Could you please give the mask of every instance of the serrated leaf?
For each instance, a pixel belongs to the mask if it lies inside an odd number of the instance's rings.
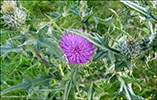
[[[119,50],[115,49],[105,45],[106,46],[103,46],[101,41],[95,37],[94,37],[89,34],[82,32],[81,32],[77,30],[72,29],[68,29],[66,30],[75,34],[84,38],[95,45],[96,46],[104,50],[110,50],[115,53],[119,54],[121,52]]]
[[[36,39],[33,35],[29,34],[26,34],[27,37],[29,37],[28,41],[27,39],[28,42],[24,42],[26,43],[23,45],[31,44],[29,41],[29,40],[30,39],[30,41],[35,41],[31,43],[36,43],[33,45],[37,45],[37,43],[40,47],[44,47],[48,48],[52,55],[54,55],[61,59],[65,64],[66,62],[66,61],[63,57],[64,54],[57,41],[56,43],[53,39],[53,38],[46,36],[41,37],[38,39]]]
[[[130,1],[119,0],[121,1],[121,2],[127,5],[135,10],[136,10],[147,16],[148,16],[146,8],[145,8],[134,3]]]
[[[127,59],[126,62],[126,64],[129,70],[132,70],[132,66],[131,59]]]
[[[26,77],[28,76],[23,75],[25,79],[23,82],[23,83],[20,84],[9,88],[4,90],[4,91],[1,92],[1,95],[5,94],[12,91],[22,89],[27,91],[28,90],[32,87],[35,87],[41,85],[45,85],[49,87],[50,87],[50,82],[52,78],[48,77],[47,77],[43,74],[41,75],[40,73],[37,79],[33,79]]]
[[[154,19],[152,20],[157,21],[155,18],[150,15],[148,9],[144,7],[140,6],[137,4],[130,1],[120,0],[120,2],[121,2],[133,9],[137,11],[146,16],[147,16],[148,19]]]
[[[115,65],[115,70],[119,70],[127,66],[125,61],[121,61],[123,62],[116,62]]]
[[[37,42],[35,38],[30,37],[22,44],[25,45],[31,45],[32,44],[37,45]]]
[[[87,26],[91,26],[90,25],[88,21],[91,16],[93,13],[92,9],[88,14],[88,15],[83,18],[82,22],[86,24]]]
[[[125,95],[127,99],[132,100],[147,100],[142,97],[135,95],[132,89],[132,83],[125,83],[123,79],[120,77],[118,77],[118,79],[121,83],[120,91],[119,92],[124,94]]]
[[[62,58],[62,57],[64,54],[58,43],[58,42],[53,41],[53,38],[49,37],[45,35],[45,36],[40,37],[38,42],[39,42],[40,45],[44,47],[47,47],[51,52],[53,54],[60,58],[60,59],[66,63],[65,59]],[[38,32],[41,34],[43,34],[48,31],[48,26],[46,26]]]
[[[107,54],[107,56],[111,61],[114,57],[114,53],[112,51],[108,51]]]
[[[92,9],[88,14],[86,18],[83,18],[83,22],[89,21],[88,20],[93,13]]]
[[[102,43],[105,47],[109,47],[108,43],[109,45],[109,35],[110,34],[106,33],[104,38],[102,39]]]
[[[0,47],[1,49],[1,53],[2,55],[0,56],[3,56],[8,53],[15,52],[19,53],[23,51],[23,50],[22,46],[20,46],[16,44],[11,40],[8,41],[10,42],[6,41],[6,45]],[[26,51],[31,51],[28,49],[26,49]]]
[[[31,84],[26,82],[23,83],[12,87],[6,89],[1,92],[1,95],[5,94],[12,91],[22,89],[26,90],[27,88],[31,86]]]
[[[8,53],[13,52],[21,53],[20,52],[24,50],[21,48],[13,48],[9,49],[11,48],[7,48],[3,49],[5,48],[3,47],[0,48],[4,48],[0,50],[2,51],[1,52],[2,56],[3,56]]]
[[[44,36],[47,32],[49,27],[47,24],[46,26],[39,30],[40,31],[36,34],[39,34],[39,38],[40,37]]]
[[[54,32],[53,31],[53,36],[58,40],[62,39],[62,36],[61,35]]]
[[[105,57],[106,57],[108,51],[102,51],[104,50],[100,51],[97,51],[97,54],[94,56],[93,61],[97,61]]]
[[[66,84],[65,84],[65,91],[64,92],[63,100],[67,100],[67,99],[74,99],[75,98],[75,91],[73,89],[75,89],[75,87],[78,84],[74,82],[77,82],[75,80],[78,74],[77,74],[77,71],[76,68],[74,68],[72,69],[71,73],[69,73],[66,77],[68,77],[68,81],[65,81],[63,84],[66,82]],[[76,85],[75,85],[76,84]]]
[[[66,62],[66,61],[63,57],[64,54],[58,43],[59,42],[52,41],[51,39],[43,37],[43,38],[39,40],[42,40],[38,43],[40,43],[42,47],[47,47],[51,53],[55,55],[61,59],[65,64]]]
[[[101,41],[102,41],[102,38],[99,34],[95,33],[91,33],[96,37]]]

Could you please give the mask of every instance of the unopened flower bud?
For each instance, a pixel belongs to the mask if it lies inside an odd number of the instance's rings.
[[[5,25],[3,26],[8,26],[8,28],[16,28],[20,27],[25,23],[26,19],[27,13],[20,8],[16,6],[16,2],[14,1],[7,1],[9,2],[6,1],[4,2],[3,3],[2,9],[3,13],[3,16],[1,17],[4,21]]]
[[[137,40],[127,40],[129,41],[124,41],[120,46],[120,48],[121,54],[125,56],[126,57],[128,58],[126,59],[134,59],[135,58],[140,54],[141,50],[140,44],[137,42],[135,41]]]
[[[15,11],[16,7],[16,2],[14,1],[4,1],[2,4],[2,12],[7,14],[11,14]]]

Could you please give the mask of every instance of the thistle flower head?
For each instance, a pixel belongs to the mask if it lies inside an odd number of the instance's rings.
[[[140,54],[141,50],[140,44],[135,40],[129,40],[125,41],[121,44],[119,49],[120,49],[122,55],[128,58],[129,59],[134,59],[135,58]]]
[[[15,11],[16,7],[17,6],[15,1],[9,0],[8,1],[4,1],[2,4],[2,9],[3,13],[10,14],[11,14]]]
[[[92,56],[93,58],[94,50],[95,50],[94,45],[85,39],[81,37],[76,35],[69,32],[66,33],[68,33],[67,35],[63,35],[62,40],[60,46],[61,48],[64,52],[67,58],[70,62],[70,64],[80,64],[80,63],[84,64],[91,60]],[[78,30],[82,32],[84,31],[82,30]],[[90,34],[88,33],[87,33],[86,29],[85,32],[85,33]]]
[[[25,23],[26,19],[27,13],[20,8],[15,5],[17,4],[13,1],[6,2],[8,1],[4,2],[3,3],[2,9],[3,11],[3,16],[1,17],[4,21],[5,25],[3,26],[6,26],[7,24],[8,28],[16,28],[20,27]]]

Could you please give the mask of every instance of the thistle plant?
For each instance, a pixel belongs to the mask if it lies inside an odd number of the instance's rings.
[[[3,25],[8,27],[6,28],[18,28],[22,26],[24,24],[25,24],[26,19],[27,15],[28,14],[19,7],[17,7],[16,1],[4,1],[2,4],[2,10],[3,14],[2,18],[4,21],[5,25]]]
[[[70,64],[80,64],[80,63],[84,64],[91,60],[92,56],[93,58],[94,50],[94,45],[88,41],[81,37],[74,34],[72,34],[69,32],[67,32],[67,37],[65,34],[62,39],[64,40],[60,42],[62,43],[60,45],[62,49],[66,55],[68,59],[70,62]],[[87,30],[85,30],[85,33],[90,34],[86,32],[88,31]],[[79,30],[82,32],[83,32],[83,30]]]
[[[4,98],[9,95],[16,94],[25,95],[25,99],[59,100],[121,100],[125,99],[132,100],[142,100],[153,99],[157,97],[156,86],[156,71],[157,43],[157,34],[153,26],[156,21],[155,13],[156,5],[151,10],[152,2],[148,0],[140,1],[147,5],[145,6],[135,2],[122,0],[124,1],[109,2],[103,1],[68,1],[64,2],[52,1],[19,1],[31,12],[31,16],[29,20],[26,10],[15,1],[10,0],[2,2],[2,21],[9,29],[3,28],[2,29],[2,36],[7,36],[8,40],[3,39],[1,48],[2,68],[1,79],[2,77],[2,86],[1,97]],[[113,5],[109,7],[109,3],[113,4],[115,10],[112,9]],[[147,85],[150,80],[155,83]],[[145,7],[149,7],[150,9],[146,9]]]

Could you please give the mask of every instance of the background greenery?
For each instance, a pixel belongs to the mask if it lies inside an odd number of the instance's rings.
[[[46,73],[47,73],[47,69],[45,65],[41,63],[39,65],[38,60],[36,57],[30,59],[30,57],[27,53],[23,52],[22,54],[16,53],[10,53],[5,55],[5,57],[1,57],[1,90],[3,90],[13,86],[21,83],[23,79],[23,77],[21,77],[23,74],[29,77],[33,78],[37,78],[37,76],[40,72],[40,70],[41,70]],[[140,33],[141,36],[144,36],[146,33],[142,30],[140,30],[144,28],[142,27],[149,27],[145,24],[141,23],[139,18],[128,15],[133,12],[129,13],[121,2],[117,1],[111,1],[113,0],[109,1],[88,1],[87,3],[89,8],[93,10],[93,16],[105,19],[111,16],[115,17],[116,18],[113,14],[109,9],[110,8],[114,10],[118,15],[121,22],[124,26],[124,30],[129,33],[134,37],[135,37]],[[138,79],[141,79],[140,83],[139,83],[141,87],[136,86],[138,85],[133,85],[133,89],[136,95],[142,96],[142,97],[150,99],[157,99],[157,60],[152,60],[152,62],[148,62],[150,66],[149,65],[150,69],[142,62],[137,62],[137,66],[133,68],[133,73],[132,77],[134,77]],[[49,19],[45,14],[50,15],[48,14],[52,12],[63,13],[66,9],[71,7],[70,4],[75,5],[77,6],[76,2],[72,1],[20,1],[21,5],[27,9],[30,13],[30,18],[33,19],[43,19],[33,24],[35,28],[36,27],[43,26],[45,23],[49,21]],[[81,27],[77,24],[76,27],[74,23],[80,22],[80,18],[77,16],[72,16],[72,15],[65,18],[66,17],[64,17],[56,21],[56,24],[62,26],[63,31],[64,29],[71,27],[77,29]],[[112,85],[107,83],[103,86],[104,90],[107,94],[102,97],[102,100],[107,100],[107,99],[115,96],[115,95],[111,94],[119,89],[120,85],[116,80]],[[90,30],[94,31],[92,32],[97,32],[100,36],[107,32],[108,26],[109,23],[98,23],[97,26],[94,26],[95,22],[94,19],[89,19],[89,23],[91,24]],[[3,31],[3,33],[1,33],[1,45],[6,45],[6,41],[7,41],[12,37],[21,33],[15,32]],[[27,96],[27,92],[23,90],[15,90],[4,95],[7,96]],[[115,33],[111,35],[114,37],[117,37],[119,33]],[[125,99],[125,97],[120,97],[122,98],[117,98],[120,99]],[[116,22],[116,20],[113,20],[113,22]],[[101,64],[102,63],[98,63],[97,65]],[[35,64],[37,65],[33,66],[31,66]],[[15,40],[17,43],[19,42]],[[64,66],[62,66],[64,70]],[[2,23],[1,26],[2,28]],[[92,63],[91,66],[93,65]],[[25,98],[20,98],[23,99]]]

